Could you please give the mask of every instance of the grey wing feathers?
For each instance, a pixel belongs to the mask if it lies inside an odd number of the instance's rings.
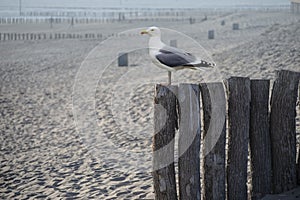
[[[192,54],[181,51],[178,49],[170,47],[164,47],[164,48],[159,50],[159,54],[156,55],[156,57],[161,63],[170,67],[177,67],[187,65],[192,62],[196,61],[196,58]]]

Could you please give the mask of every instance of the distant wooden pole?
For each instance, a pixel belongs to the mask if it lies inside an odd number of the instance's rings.
[[[179,143],[178,141],[179,148],[178,146],[179,160],[178,166],[179,172],[179,193],[180,199],[200,200],[201,196],[200,179],[200,136],[201,132],[200,121],[200,90],[199,85],[185,84],[180,84],[178,91],[178,98],[180,110]]]
[[[256,200],[260,199],[266,195],[271,193],[272,189],[272,182],[271,152],[271,148],[269,128],[269,94],[270,80],[251,80],[251,96],[250,129],[250,140],[251,158],[252,180],[252,200]]]
[[[295,188],[297,180],[296,175],[296,124],[295,120],[296,114],[296,105],[298,88],[300,73],[296,72],[282,70],[277,72],[277,78],[274,83],[272,94],[271,103],[270,126],[272,154],[273,183],[273,193],[280,193]]]
[[[128,53],[122,52],[120,54],[119,52],[118,59],[118,66],[123,67],[124,66],[128,66]]]
[[[214,30],[209,30],[208,33],[208,39],[214,39]]]
[[[227,181],[227,190],[228,200],[235,200],[247,199],[247,172],[248,150],[249,132],[250,110],[250,100],[251,96],[250,87],[250,79],[241,77],[233,77],[228,80],[228,91],[229,89],[228,98],[229,138],[228,151]]]
[[[155,133],[153,137],[153,171],[154,191],[156,200],[177,200],[176,183],[174,161],[174,145],[175,131],[178,126],[177,121],[177,108],[176,104],[177,100],[176,95],[178,87],[174,86],[170,86],[166,87],[161,85],[156,85],[155,89],[154,108],[154,127]]]
[[[200,85],[201,90],[203,107],[204,127],[204,146],[203,150],[204,164],[204,192],[203,199],[210,200],[226,200],[225,185],[225,152],[226,130],[226,104],[225,93],[224,88],[222,83],[204,83]]]
[[[234,30],[239,30],[239,24],[237,23],[233,23],[232,28]]]

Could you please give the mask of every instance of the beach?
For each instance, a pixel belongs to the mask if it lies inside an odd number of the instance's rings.
[[[164,42],[169,44],[172,39],[177,41],[177,46],[217,64],[214,69],[201,72],[190,70],[184,70],[173,73],[173,84],[184,83],[217,82],[222,81],[232,76],[244,76],[256,79],[270,79],[273,83],[276,70],[284,69],[300,72],[300,16],[286,11],[247,11],[217,12],[206,13],[207,20],[198,19],[194,24],[175,21],[129,21],[125,23],[83,24],[70,27],[61,23],[50,28],[48,24],[18,24],[0,25],[0,33],[16,33],[33,32],[56,33],[102,33],[105,37],[101,39],[61,39],[0,41],[0,175],[0,199],[154,199],[151,170],[152,166],[153,106],[154,84],[167,82],[167,72],[152,64],[147,51],[148,38],[138,33],[146,27],[154,25],[162,28]],[[128,52],[129,66],[120,68],[117,64],[118,52]],[[215,39],[209,41],[207,34],[209,30],[215,30]],[[297,134],[300,135],[300,114],[298,109],[297,114]],[[239,23],[239,30],[232,30],[232,23]],[[225,20],[225,25],[220,24]]]

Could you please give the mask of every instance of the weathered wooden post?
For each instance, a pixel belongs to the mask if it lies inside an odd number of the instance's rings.
[[[72,17],[71,20],[71,27],[74,27],[74,17]]]
[[[157,200],[166,200],[168,199],[173,200],[177,200],[176,183],[174,161],[174,145],[175,131],[178,126],[177,121],[177,108],[176,104],[177,100],[176,96],[178,87],[172,86],[167,87],[160,85],[156,85],[155,89],[154,108],[154,130],[155,132],[153,138],[153,175],[155,198]]]
[[[233,23],[232,28],[232,30],[239,30],[239,24],[237,23]]]
[[[252,199],[255,200],[261,199],[263,197],[267,194],[271,194],[272,188],[271,149],[270,135],[269,128],[269,94],[270,80],[251,80],[251,98],[250,121],[250,140],[251,158],[252,180]]]
[[[277,71],[277,78],[274,83],[272,92],[271,103],[270,126],[272,157],[273,183],[273,193],[280,193],[292,189],[296,187],[297,180],[296,175],[296,124],[295,120],[296,114],[296,104],[298,92],[298,86],[300,77],[300,73],[296,72],[281,70],[283,71]]]
[[[297,184],[300,185],[300,147],[299,145],[298,153],[297,168]],[[298,100],[297,104],[298,102],[298,107],[299,107],[298,109],[300,110],[300,86],[299,84],[298,95]]]
[[[121,52],[120,54],[119,52],[118,59],[118,65],[119,67],[128,66],[128,53]]]
[[[228,154],[227,179],[227,192],[228,200],[235,200],[247,199],[247,173],[248,151],[249,132],[250,112],[250,100],[251,96],[250,87],[250,79],[242,77],[233,77],[228,80],[228,117],[229,131]]]
[[[208,39],[214,39],[214,30],[209,30],[208,33]]]
[[[203,186],[204,190],[203,199],[210,200],[225,200],[226,198],[225,179],[226,181],[225,170],[225,152],[226,130],[226,104],[225,93],[224,88],[222,83],[204,83],[200,85],[202,97],[203,110],[204,124],[204,140],[203,147],[204,169],[204,184]]]
[[[178,98],[180,113],[179,139],[178,144],[179,161],[178,165],[179,173],[179,195],[180,199],[195,200],[200,200],[201,196],[200,179],[200,141],[201,137],[200,116],[200,90],[199,85],[185,84],[180,84],[178,90]]]

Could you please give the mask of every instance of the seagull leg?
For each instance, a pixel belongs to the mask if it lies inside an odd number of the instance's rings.
[[[168,85],[171,85],[171,75],[172,75],[170,70],[169,72],[168,70]]]

